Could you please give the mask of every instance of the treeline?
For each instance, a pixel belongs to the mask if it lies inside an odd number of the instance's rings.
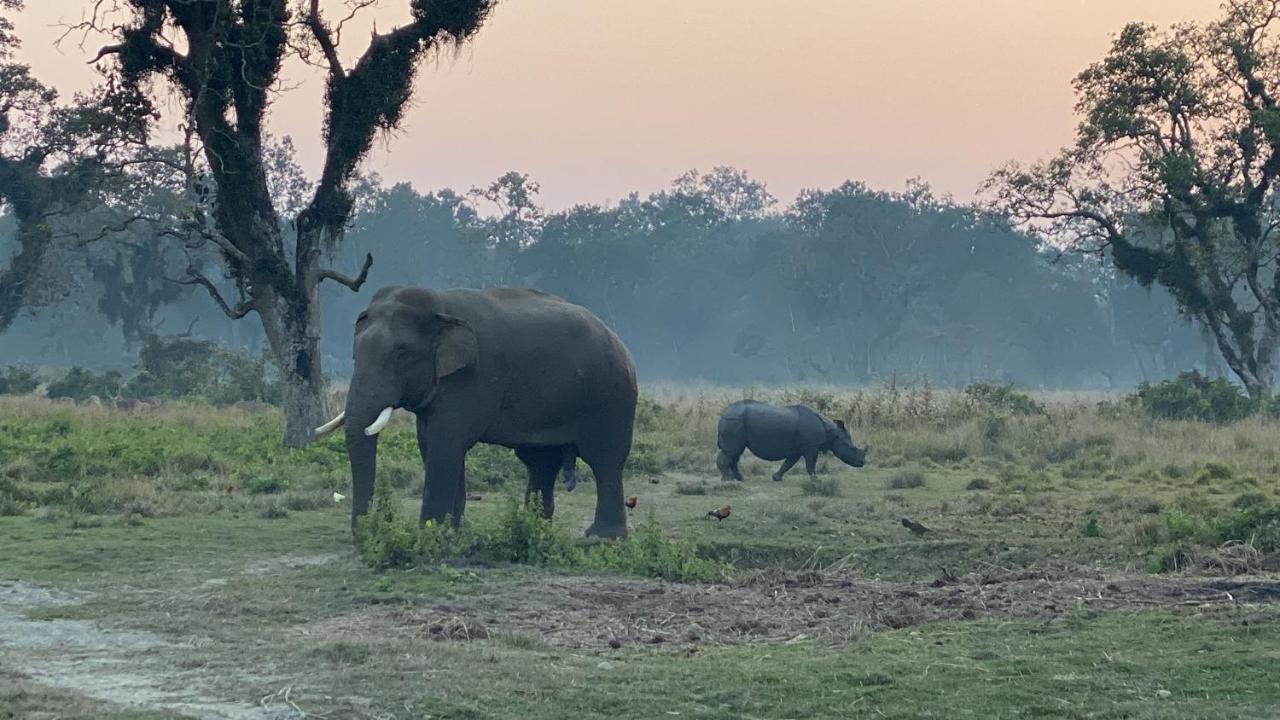
[[[606,206],[585,205],[549,214],[537,204],[537,184],[515,172],[472,192],[420,192],[406,184],[386,185],[367,177],[357,193],[358,210],[345,242],[332,251],[334,267],[357,268],[367,252],[376,258],[368,285],[359,293],[323,285],[325,371],[338,378],[351,370],[351,322],[377,288],[391,283],[441,287],[515,285],[535,286],[591,308],[618,332],[634,354],[643,379],[736,383],[866,383],[897,374],[952,386],[985,379],[1042,387],[1121,387],[1195,368],[1220,374],[1202,337],[1177,316],[1168,297],[1114,276],[1106,263],[1085,258],[1056,258],[1000,221],[931,193],[927,186],[913,181],[904,193],[879,192],[852,181],[828,191],[807,191],[782,208],[762,184],[731,168],[718,168],[708,174],[688,173],[666,190]],[[140,230],[97,242],[84,261],[57,265],[59,295],[0,335],[0,364],[131,367],[148,334],[189,334],[260,353],[263,341],[257,323],[228,321],[205,295],[168,281],[200,257],[167,255],[164,244]],[[7,225],[0,240],[0,257],[13,237]]]

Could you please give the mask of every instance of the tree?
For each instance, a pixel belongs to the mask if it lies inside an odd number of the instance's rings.
[[[0,270],[0,332],[8,328],[23,308],[43,304],[57,296],[39,279],[55,239],[55,226],[61,216],[89,201],[105,174],[106,163],[124,147],[145,140],[145,120],[151,110],[144,97],[108,84],[93,95],[78,97],[71,103],[61,103],[57,91],[34,78],[28,65],[12,62],[12,53],[19,43],[10,20],[0,15],[0,204],[16,221],[17,248],[6,267]],[[0,0],[0,11],[21,11],[22,0]]]
[[[1149,288],[1153,283],[1169,290],[1181,312],[1207,328],[1227,365],[1255,399],[1271,393],[1280,334],[1280,217],[1276,184],[1280,173],[1280,41],[1276,38],[1280,9],[1276,0],[1230,0],[1222,19],[1211,24],[1178,26],[1166,32],[1137,22],[1124,27],[1104,59],[1079,74],[1074,83],[1081,120],[1074,143],[1049,161],[1026,167],[1011,163],[987,180],[994,208],[1022,227],[1063,248],[1106,254],[1118,270]]]
[[[126,0],[124,22],[107,24],[95,15],[88,25],[112,35],[118,41],[99,50],[96,61],[108,61],[108,77],[129,88],[149,88],[149,80],[164,79],[183,99],[184,123],[199,151],[200,167],[214,198],[205,233],[217,249],[224,272],[234,282],[237,296],[229,301],[201,268],[192,265],[186,282],[203,287],[230,318],[258,314],[284,384],[285,445],[304,445],[327,418],[319,344],[321,323],[318,285],[328,279],[357,292],[367,279],[373,256],[368,255],[354,278],[321,266],[322,253],[338,244],[355,205],[349,184],[378,132],[396,129],[412,92],[416,67],[428,52],[462,43],[480,29],[495,0],[409,0],[410,23],[386,33],[374,34],[358,60],[348,68],[339,57],[342,22],[332,23],[315,0],[300,0],[291,6],[286,0]],[[292,246],[288,243],[279,188],[270,182],[266,112],[281,90],[279,73],[286,56],[292,52],[325,74],[324,110],[325,157],[322,172],[292,224]],[[351,4],[354,12],[373,4],[360,0]]]

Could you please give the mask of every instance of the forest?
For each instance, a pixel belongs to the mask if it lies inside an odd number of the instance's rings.
[[[537,181],[514,171],[479,189],[425,191],[367,174],[356,183],[356,208],[343,244],[329,250],[336,267],[357,267],[366,253],[374,257],[368,284],[357,294],[338,286],[321,286],[324,368],[337,381],[351,372],[350,327],[374,291],[384,285],[455,287],[530,286],[587,306],[618,332],[632,351],[643,379],[723,384],[872,383],[895,377],[953,387],[984,379],[1035,388],[1121,389],[1195,368],[1214,376],[1224,372],[1215,352],[1160,287],[1146,289],[1096,256],[1061,254],[981,209],[933,194],[925,182],[911,179],[903,192],[880,191],[852,180],[830,190],[808,190],[784,206],[763,183],[734,168],[718,167],[704,173],[691,171],[661,190],[607,205],[581,205],[555,212],[539,206]],[[168,226],[139,222],[99,239],[109,208],[59,220],[65,227],[41,270],[47,288],[1,337],[0,365],[128,369],[148,335],[202,338],[260,354],[266,346],[259,325],[227,318],[201,288],[178,283],[193,260],[214,276],[211,254],[173,242]],[[271,171],[294,205],[281,208],[287,232],[306,184],[287,137],[275,143]],[[12,256],[17,245],[11,215],[4,216],[0,256]],[[177,195],[162,186],[145,188],[146,204],[162,208]]]

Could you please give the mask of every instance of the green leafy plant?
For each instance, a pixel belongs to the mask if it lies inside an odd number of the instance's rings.
[[[1196,420],[1221,424],[1236,422],[1254,413],[1258,407],[1238,386],[1222,378],[1208,379],[1196,371],[1180,373],[1177,377],[1155,384],[1141,383],[1134,395],[1140,407],[1152,418],[1179,420]]]
[[[964,394],[978,405],[994,409],[1001,409],[1017,415],[1030,415],[1045,414],[1046,410],[1044,406],[1031,398],[1026,394],[1014,389],[1012,385],[1000,385],[984,382],[977,382],[969,385],[964,389]]]
[[[39,384],[39,379],[31,369],[19,366],[9,366],[0,371],[0,395],[18,395],[27,394],[35,391]]]

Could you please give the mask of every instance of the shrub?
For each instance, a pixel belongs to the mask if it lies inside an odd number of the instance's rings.
[[[469,485],[476,489],[491,489],[509,485],[523,486],[527,477],[527,470],[511,450],[499,446],[480,443],[473,447],[466,455],[466,477]],[[417,480],[421,479],[421,465],[413,469],[413,478]]]
[[[1184,544],[1176,544],[1161,548],[1151,555],[1148,561],[1147,568],[1149,572],[1157,573],[1174,572],[1192,565],[1195,559],[1194,549]]]
[[[0,490],[0,517],[5,516],[16,516],[24,514],[25,510],[24,505],[11,493],[6,491]]]
[[[1096,517],[1091,517],[1082,530],[1082,534],[1086,537],[1101,537],[1101,531]]]
[[[904,470],[896,473],[889,478],[886,482],[887,489],[906,489],[923,487],[926,483],[924,474],[918,470]]]
[[[1012,384],[1006,385],[999,385],[983,382],[976,382],[966,387],[964,391],[965,395],[978,405],[989,408],[1005,410],[1016,415],[1033,415],[1046,413],[1045,407],[1020,391],[1014,390]]]
[[[1253,503],[1225,514],[1214,523],[1215,538],[1218,543],[1235,542],[1246,543],[1265,553],[1280,551],[1280,504]]]
[[[357,520],[356,543],[362,558],[366,564],[377,569],[409,565],[413,563],[416,543],[415,533],[410,522],[403,518],[393,489],[389,483],[377,483],[372,506],[369,513]]]
[[[290,483],[289,479],[278,474],[269,474],[251,477],[243,483],[244,490],[253,495],[278,494],[289,489]]]
[[[18,395],[27,394],[35,391],[40,383],[33,370],[18,366],[9,366],[0,371],[0,395]]]
[[[577,549],[562,528],[554,524],[552,520],[544,517],[536,506],[537,498],[531,497],[528,503],[520,503],[511,498],[501,515],[496,529],[486,536],[474,550],[483,560],[538,565],[550,565],[565,566],[575,564]]]
[[[819,476],[810,477],[806,476],[801,485],[802,494],[806,496],[834,497],[840,495],[840,487],[838,481],[833,477],[827,476],[817,477]]]
[[[156,397],[175,398],[199,396],[216,405],[229,405],[238,402],[279,403],[282,391],[280,385],[274,380],[265,356],[254,357],[242,350],[232,351],[216,343],[187,337],[165,337],[152,335],[146,339],[140,355],[136,374],[125,386],[124,393],[131,397]]]
[[[623,541],[592,546],[586,553],[585,563],[588,567],[621,571],[630,574],[653,577],[680,582],[708,581],[722,578],[727,572],[728,566],[699,556],[694,546],[671,540],[650,512],[647,522],[640,525]]]
[[[116,370],[98,374],[78,366],[71,368],[67,373],[47,386],[46,395],[50,398],[68,398],[80,401],[87,400],[91,395],[106,398],[116,397],[120,392],[122,377]]]
[[[1134,395],[1139,406],[1152,418],[1179,420],[1196,420],[1221,424],[1226,424],[1240,420],[1252,414],[1258,405],[1245,395],[1239,387],[1222,378],[1210,380],[1196,371],[1180,373],[1176,378],[1153,384],[1142,382]]]
[[[624,472],[628,475],[653,476],[662,474],[662,466],[657,454],[655,444],[637,439],[633,445],[624,467]]]
[[[966,486],[966,490],[987,490],[991,488],[991,484],[989,480],[982,478],[974,478]]]
[[[1215,462],[1207,462],[1204,466],[1202,475],[1206,478],[1211,479],[1230,479],[1234,473],[1231,467],[1223,463]]]

